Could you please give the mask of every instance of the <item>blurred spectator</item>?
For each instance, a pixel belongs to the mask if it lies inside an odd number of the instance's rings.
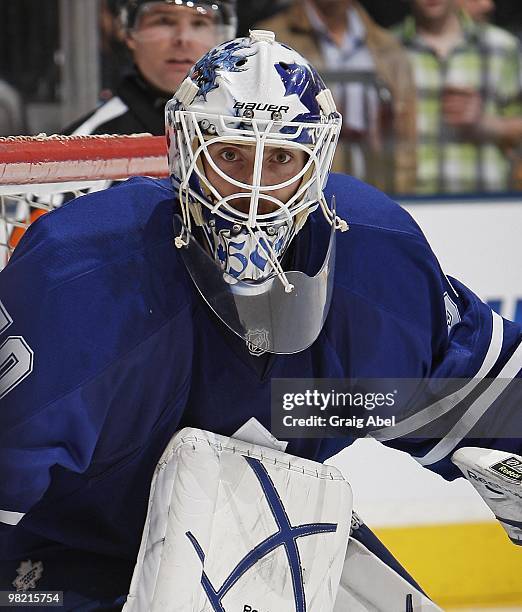
[[[489,22],[495,10],[495,4],[493,0],[459,0],[460,7],[471,16],[473,20],[484,23]]]
[[[99,22],[100,30],[100,62],[102,89],[100,93],[100,100],[105,101],[112,97],[124,71],[128,71],[132,64],[131,57],[126,42],[126,33],[119,15],[119,3],[112,0],[101,0]]]
[[[293,0],[243,0],[237,3],[238,25],[238,36],[248,36],[250,29],[254,29],[254,24],[267,19],[287,6]]]
[[[516,38],[495,26],[477,23],[458,9],[457,0],[411,0],[412,13],[396,30],[400,40],[407,48],[414,67],[418,97],[417,110],[418,139],[417,188],[418,193],[486,191],[506,190],[510,185],[511,164],[507,153],[521,141],[522,77],[519,45]]]
[[[343,85],[331,86],[340,111],[343,115],[343,131],[334,168],[348,172],[387,191],[410,192],[415,188],[415,89],[407,55],[390,33],[380,27],[373,21],[356,0],[294,0],[289,7],[271,18],[260,23],[256,27],[274,31],[278,39],[299,51],[328,78],[325,69],[344,74]],[[339,83],[339,75],[335,75]]]
[[[24,106],[21,98],[16,89],[0,78],[0,136],[20,135],[25,133],[25,125]]]
[[[132,55],[134,64],[133,68],[125,74],[116,89],[116,96],[65,130],[68,134],[126,134],[146,132],[156,135],[164,135],[164,106],[186,75],[190,67],[207,51],[220,42],[234,37],[236,26],[235,0],[176,0],[175,4],[169,1],[120,0],[117,6],[121,20],[121,34]]]

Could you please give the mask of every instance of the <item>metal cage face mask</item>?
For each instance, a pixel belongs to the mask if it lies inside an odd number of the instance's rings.
[[[262,280],[280,272],[280,261],[295,234],[299,231],[310,213],[322,202],[322,189],[327,179],[331,154],[337,139],[337,125],[287,122],[276,123],[272,120],[252,119],[243,124],[236,117],[214,116],[177,110],[174,117],[181,128],[176,134],[180,153],[179,174],[179,189],[188,226],[192,220],[202,227],[215,259],[225,271],[242,280]],[[238,165],[247,167],[242,176],[228,172],[224,165],[212,152],[213,147],[218,151],[230,152],[247,158]],[[291,159],[280,164],[271,161],[278,156]],[[275,165],[276,172],[267,170]]]
[[[288,304],[293,303],[286,320],[292,319],[291,310],[306,311],[305,305],[296,309],[296,281],[301,297],[314,295],[312,310],[322,325],[329,300],[328,279],[333,267],[331,249],[325,254],[323,272],[307,283],[305,274],[283,270],[282,259],[291,242],[314,210],[319,207],[333,230],[348,228],[323,197],[341,125],[331,94],[315,71],[301,55],[275,41],[272,32],[252,31],[250,38],[237,39],[214,48],[194,66],[166,108],[167,134],[171,178],[178,190],[182,213],[176,240],[192,278],[205,299],[228,326],[244,338],[254,331],[256,318],[267,323],[274,314],[269,311],[275,307],[280,314],[285,310],[279,291],[288,296]],[[241,173],[221,162],[214,152],[231,146],[249,161],[248,171]],[[283,353],[304,350],[272,327],[266,350]],[[268,173],[271,155],[279,153],[300,160],[290,172]],[[200,227],[204,240],[200,245],[207,257],[195,248],[193,225]],[[218,295],[236,296],[229,300],[213,299],[218,284]],[[304,323],[317,331],[307,311]],[[237,324],[238,316],[248,322],[248,330]],[[268,298],[274,295],[274,283],[279,286],[277,299]],[[208,286],[208,277],[212,277],[213,289]],[[210,270],[211,263],[217,274],[203,269]],[[218,311],[226,303],[226,312]]]

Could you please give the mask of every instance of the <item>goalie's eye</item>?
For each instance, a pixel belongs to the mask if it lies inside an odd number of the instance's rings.
[[[279,164],[286,164],[293,160],[293,155],[287,151],[285,150],[277,150],[272,157],[272,161],[273,161]]]
[[[239,160],[239,156],[235,150],[231,149],[225,149],[220,152],[219,156],[225,161],[231,163]]]

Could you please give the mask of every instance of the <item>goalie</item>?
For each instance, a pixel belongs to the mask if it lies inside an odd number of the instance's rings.
[[[398,426],[373,433],[385,443],[410,453],[418,462],[452,480],[463,472],[476,484],[515,543],[521,542],[520,468],[521,439],[508,437],[520,423],[520,394],[516,385],[522,365],[521,328],[495,314],[461,283],[445,276],[419,228],[407,213],[381,193],[349,176],[329,174],[341,123],[329,90],[305,59],[262,30],[216,47],[195,64],[166,110],[171,182],[138,177],[106,191],[85,196],[39,219],[29,229],[0,277],[0,401],[0,588],[10,590],[23,561],[31,560],[32,584],[40,590],[64,590],[67,609],[120,609],[125,601],[141,541],[152,475],[163,451],[177,430],[189,426],[230,437],[251,419],[270,431],[270,382],[271,378],[410,378],[437,383],[448,378],[468,378],[471,382],[436,404],[422,407],[412,399],[397,416]],[[348,437],[292,439],[285,452],[293,456],[321,463],[354,440]],[[436,439],[418,433],[444,415],[455,415],[450,426]],[[488,435],[473,439],[476,424],[485,424]],[[498,376],[497,387],[484,383]],[[374,550],[393,563],[377,545]]]

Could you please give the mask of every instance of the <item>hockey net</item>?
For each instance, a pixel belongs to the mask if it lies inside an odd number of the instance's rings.
[[[63,201],[91,192],[107,188],[115,181],[137,176],[166,177],[168,173],[165,138],[141,134],[125,136],[58,136],[12,137],[0,138],[0,270],[4,267],[14,249],[29,225],[40,216],[62,205]]]

